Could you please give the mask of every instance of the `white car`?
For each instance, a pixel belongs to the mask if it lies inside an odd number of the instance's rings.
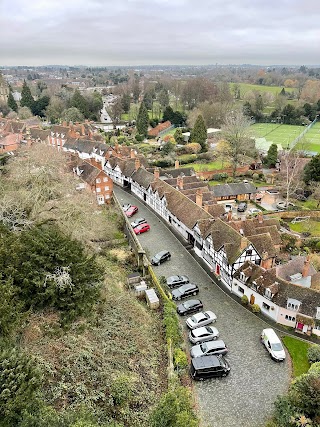
[[[191,330],[189,333],[189,339],[191,343],[196,344],[207,341],[216,340],[219,336],[219,332],[217,328],[210,326],[203,326],[205,327],[201,327]]]
[[[229,213],[227,212],[232,211],[233,207],[231,204],[225,204],[224,207],[226,213]]]
[[[203,312],[200,312],[195,314],[187,319],[186,322],[187,326],[191,329],[193,329],[210,324],[216,321],[217,317],[212,311],[207,311]]]
[[[289,202],[288,201],[288,205],[285,201],[281,201],[276,204],[277,209],[285,210],[288,209],[295,207],[295,205],[293,203]]]
[[[252,208],[247,211],[249,215],[254,215],[258,214],[262,212],[260,209],[256,208]]]

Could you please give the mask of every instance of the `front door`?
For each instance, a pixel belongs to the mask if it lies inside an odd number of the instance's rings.
[[[216,274],[219,275],[220,275],[220,265],[217,264],[216,267]]]
[[[255,298],[253,294],[252,294],[250,298],[250,305],[253,305],[255,302]]]

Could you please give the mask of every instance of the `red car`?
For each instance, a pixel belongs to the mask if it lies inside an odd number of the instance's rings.
[[[131,217],[138,212],[138,207],[134,206],[131,206],[125,213],[127,217]]]
[[[140,234],[146,232],[150,230],[150,225],[146,223],[139,225],[133,229],[135,233],[136,234]]]

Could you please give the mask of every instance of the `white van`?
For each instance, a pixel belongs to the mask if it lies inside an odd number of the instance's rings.
[[[285,352],[281,342],[279,338],[273,329],[269,328],[263,330],[261,336],[261,340],[263,344],[264,344],[270,355],[272,359],[277,361],[281,361],[285,360]]]

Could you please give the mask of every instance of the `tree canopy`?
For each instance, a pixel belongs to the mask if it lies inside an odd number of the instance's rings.
[[[148,131],[148,125],[149,121],[148,112],[144,103],[145,102],[142,102],[139,109],[136,125],[138,131],[140,135],[142,135],[146,136]]]
[[[31,91],[25,80],[24,81],[22,88],[20,106],[23,107],[29,107],[32,112],[34,104],[34,99],[31,93]]]
[[[207,132],[203,117],[202,115],[199,115],[196,120],[195,124],[191,132],[190,136],[190,140],[191,142],[195,142],[201,145],[203,151],[206,150]]]
[[[303,179],[306,184],[309,184],[311,181],[318,182],[320,181],[320,154],[316,154],[318,155],[313,156],[310,162],[305,166],[304,171]]]
[[[278,158],[278,154],[277,145],[275,144],[271,144],[268,150],[267,156],[266,158],[266,162],[269,167],[273,167],[276,165]]]
[[[18,106],[13,96],[12,91],[10,91],[8,97],[7,103],[9,108],[14,111],[17,112],[18,110]]]

